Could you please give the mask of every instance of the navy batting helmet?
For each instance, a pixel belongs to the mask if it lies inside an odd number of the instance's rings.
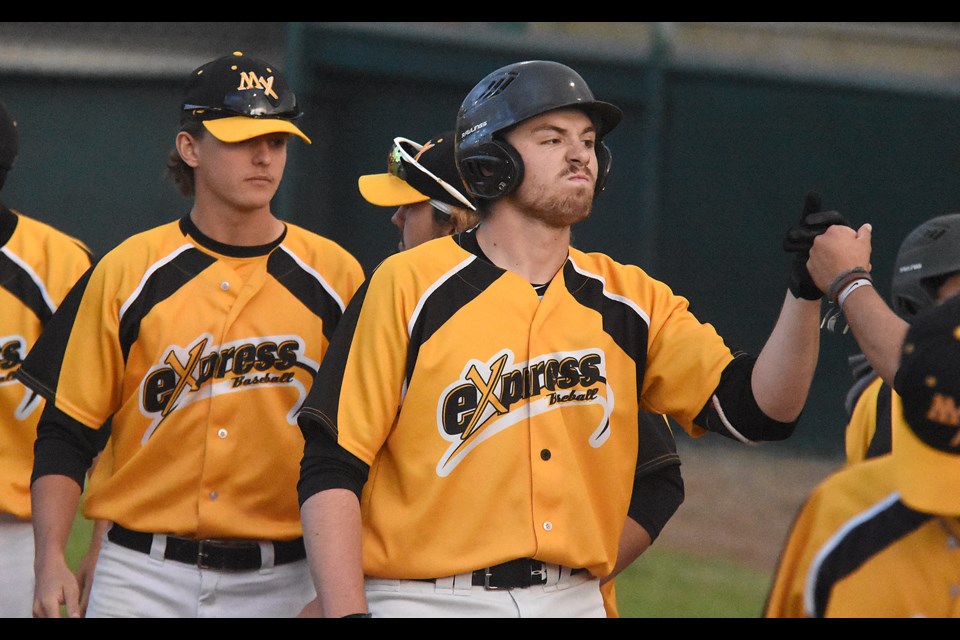
[[[502,133],[517,124],[530,118],[559,108],[576,107],[583,109],[595,122],[597,129],[597,145],[598,171],[595,194],[603,189],[611,162],[611,153],[602,140],[621,121],[622,113],[618,107],[595,99],[588,85],[576,71],[558,62],[535,60],[511,64],[492,72],[472,89],[463,102],[457,115],[455,146],[455,155],[458,168],[469,191],[478,198],[491,199],[508,194],[522,182],[523,164],[518,152],[503,139]]]
[[[921,311],[936,304],[937,291],[946,277],[960,271],[960,213],[952,213],[933,218],[923,223],[907,235],[900,247],[895,262],[891,286],[891,302],[896,313],[905,319],[909,319]]]

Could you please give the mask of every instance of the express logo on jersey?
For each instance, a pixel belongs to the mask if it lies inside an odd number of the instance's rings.
[[[300,398],[288,411],[286,418],[289,424],[296,425],[296,413],[319,366],[305,355],[304,341],[297,336],[272,336],[236,341],[218,347],[207,333],[186,347],[172,346],[167,349],[161,362],[150,369],[140,385],[141,412],[154,420],[142,439],[144,443],[168,416],[191,403],[221,394],[260,389],[277,385],[296,388]]]
[[[445,389],[438,406],[437,418],[440,435],[452,443],[438,463],[437,471],[440,476],[446,476],[481,442],[526,419],[570,404],[599,405],[602,409],[596,428],[586,437],[591,446],[600,447],[609,437],[609,419],[613,406],[613,391],[606,383],[605,355],[599,349],[545,355],[525,363],[514,363],[512,351],[503,350],[488,362],[470,361],[464,368],[460,378]],[[522,409],[512,411],[520,400],[527,400]]]
[[[13,374],[20,366],[27,353],[26,340],[23,336],[17,335],[0,337],[0,387],[10,385],[20,385],[19,381],[14,379]],[[24,386],[24,396],[14,413],[14,417],[19,420],[25,420],[40,404],[42,399],[39,395]]]

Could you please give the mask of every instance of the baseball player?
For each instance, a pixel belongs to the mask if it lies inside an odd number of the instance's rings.
[[[402,251],[432,239],[455,234],[476,225],[478,221],[475,205],[463,191],[462,183],[456,169],[453,146],[453,131],[437,134],[423,145],[402,137],[395,138],[388,155],[387,173],[363,175],[358,178],[358,189],[366,201],[381,207],[398,207],[390,219],[400,232],[398,250]]]
[[[900,247],[895,261],[891,285],[891,303],[894,311],[907,323],[918,313],[947,299],[960,292],[960,212],[935,217],[919,225],[906,236]],[[847,426],[845,447],[847,462],[857,462],[890,452],[891,439],[891,386],[883,381],[861,353],[849,358],[854,367],[856,381],[847,396],[846,405],[850,419]]]
[[[32,614],[34,577],[33,566],[34,547],[30,493],[30,477],[33,465],[33,448],[38,420],[44,405],[43,398],[21,384],[13,375],[72,286],[91,265],[91,253],[84,243],[48,225],[0,203],[0,350],[0,577],[0,618],[29,618]],[[19,137],[17,125],[4,104],[0,103],[0,191],[18,155]]]
[[[175,148],[167,167],[180,192],[194,197],[191,211],[179,219],[132,236],[105,255],[75,287],[17,373],[17,378],[49,399],[38,428],[32,490],[37,548],[35,616],[58,616],[62,604],[70,616],[79,616],[77,584],[65,565],[64,544],[93,452],[85,434],[112,419],[111,439],[88,484],[83,506],[86,517],[112,523],[100,546],[87,617],[283,617],[296,615],[316,596],[306,561],[295,491],[304,442],[295,418],[347,303],[365,277],[359,262],[338,244],[276,217],[270,207],[283,175],[290,138],[311,142],[294,122],[302,115],[296,96],[279,70],[269,62],[235,52],[197,67],[186,81]]]
[[[399,249],[411,248],[431,239],[453,235],[474,227],[479,221],[475,207],[463,184],[456,167],[452,130],[437,135],[423,145],[397,137],[388,155],[387,173],[360,176],[358,183],[361,194],[371,204],[398,208],[390,219],[401,231]],[[600,582],[607,617],[618,617],[614,577],[648,548],[684,500],[684,487],[680,469],[680,461],[671,427],[665,417],[642,412],[639,416],[639,448],[633,497],[617,559],[617,568]]]
[[[351,303],[298,418],[306,439],[299,489],[308,557],[325,615],[336,617],[606,617],[598,579],[612,573],[629,510],[638,452],[638,411],[669,415],[694,437],[712,431],[745,442],[788,438],[805,402],[818,357],[820,292],[786,292],[777,325],[758,357],[731,351],[711,325],[700,322],[689,310],[687,301],[637,267],[570,247],[571,226],[587,217],[609,171],[611,153],[603,141],[622,119],[619,108],[596,99],[578,72],[557,62],[537,60],[507,65],[484,78],[466,97],[456,120],[455,155],[462,178],[478,204],[481,222],[472,230],[391,255],[376,268]],[[799,226],[812,238],[832,219],[805,211]]]
[[[960,295],[923,311],[913,317],[902,349],[903,359],[895,375],[892,420],[892,451],[840,469],[821,483],[804,504],[791,529],[764,611],[765,617],[888,618],[947,618],[960,616],[956,587],[960,581],[960,493],[960,456],[957,434],[960,393]]]

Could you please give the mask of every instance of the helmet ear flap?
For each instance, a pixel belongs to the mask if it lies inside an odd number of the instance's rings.
[[[601,141],[596,147],[596,153],[598,164],[597,176],[595,186],[594,198],[601,193],[605,187],[606,181],[612,165],[612,154],[608,146]]]
[[[494,199],[510,193],[523,181],[523,162],[516,150],[510,145],[500,139],[480,144],[474,152],[460,160],[459,169],[467,187],[473,196],[485,199]]]

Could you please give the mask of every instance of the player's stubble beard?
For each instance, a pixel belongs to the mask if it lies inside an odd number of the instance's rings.
[[[525,180],[517,190],[515,197],[520,209],[528,217],[539,221],[549,226],[559,228],[569,227],[588,218],[592,211],[594,183],[583,183],[582,188],[565,188],[563,193],[551,192],[551,185],[540,183],[530,184]],[[576,169],[567,169],[557,178],[561,181],[566,181],[572,173],[576,173]],[[588,168],[587,175],[592,175]]]

